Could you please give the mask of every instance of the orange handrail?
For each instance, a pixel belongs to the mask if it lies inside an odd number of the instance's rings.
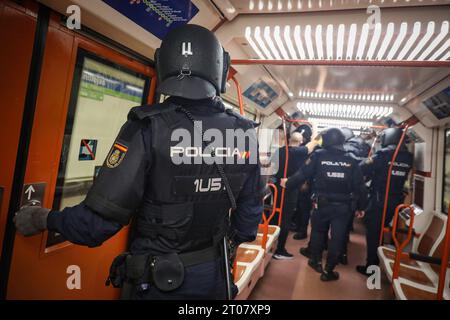
[[[287,178],[287,172],[289,161],[289,154],[287,137],[287,133],[285,119],[282,119],[283,131],[285,143],[285,163],[283,175],[283,178]],[[281,193],[280,203],[278,208],[277,209],[278,214],[279,212],[278,226],[281,226],[283,211],[285,196],[285,188],[282,188]]]
[[[402,145],[404,141],[409,125],[406,125],[404,129],[403,133],[397,146],[392,158],[391,163],[389,167],[388,175],[386,184],[386,188],[384,201],[383,212],[381,223],[381,228],[379,242],[380,247],[383,243],[383,239],[385,230],[384,225],[385,227],[385,222],[387,211],[388,202],[392,171],[394,163],[396,159]]]
[[[449,262],[450,239],[450,203],[449,206],[447,213],[447,218],[446,233],[444,238],[443,251],[441,263],[441,265],[439,277],[439,281],[437,293],[437,299],[439,300],[443,300],[443,294],[445,285],[445,281],[447,270],[450,267]]]
[[[244,108],[243,100],[242,95],[242,91],[239,83],[237,79],[233,76],[232,75],[231,80],[235,83],[237,92],[238,99],[240,112],[241,115],[245,115]]]
[[[275,215],[277,211],[277,206],[276,206],[278,194],[278,189],[275,184],[270,183],[267,185],[273,189],[273,203],[271,213],[268,218],[265,214],[263,209],[263,215],[262,213],[263,221],[263,225],[262,223],[263,231],[262,248],[266,251],[266,247],[268,235],[268,229],[270,221],[272,220]]]
[[[415,215],[414,213],[414,209],[411,205],[401,204],[396,207],[394,217],[392,231],[392,236],[396,249],[396,254],[394,262],[392,279],[397,279],[399,275],[400,265],[401,259],[403,255],[403,250],[410,242],[412,238],[414,229],[413,230],[414,223],[414,219]],[[397,231],[399,215],[399,211],[404,208],[410,208],[410,221],[408,227],[408,231],[406,239],[404,241],[400,242],[397,237]]]

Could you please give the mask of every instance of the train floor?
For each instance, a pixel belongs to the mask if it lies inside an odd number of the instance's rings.
[[[300,300],[373,300],[394,299],[391,285],[383,272],[381,280],[381,289],[377,289],[369,290],[367,286],[367,278],[357,273],[355,269],[356,265],[365,263],[365,244],[364,227],[361,222],[355,222],[355,230],[352,232],[349,247],[349,264],[346,266],[339,265],[336,269],[340,274],[340,280],[332,282],[322,282],[319,275],[307,265],[307,258],[303,257],[299,252],[299,248],[303,247],[307,245],[308,240],[297,241],[292,238],[293,233],[290,234],[286,247],[288,252],[295,255],[293,260],[278,260],[272,259],[266,270],[264,277],[258,281],[249,299],[252,300]]]

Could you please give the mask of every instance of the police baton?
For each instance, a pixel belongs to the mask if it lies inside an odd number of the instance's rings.
[[[228,300],[232,300],[232,294],[231,283],[230,270],[229,257],[228,242],[226,236],[223,238],[223,242],[224,260],[225,266],[226,286],[226,299]]]

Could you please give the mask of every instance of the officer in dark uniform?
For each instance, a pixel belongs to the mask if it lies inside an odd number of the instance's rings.
[[[360,137],[355,137],[353,130],[345,127],[341,129],[345,137],[344,150],[352,157],[359,162],[366,160],[369,154],[370,150],[370,146]],[[344,265],[348,265],[348,244],[350,241],[350,234],[353,228],[354,217],[352,215],[348,222],[347,229],[346,240],[343,253],[339,262]]]
[[[399,128],[387,128],[381,135],[381,144],[382,148],[371,157],[361,164],[362,171],[367,180],[371,181],[369,199],[369,205],[367,209],[367,214],[365,218],[366,229],[367,255],[367,264],[363,265],[357,266],[357,271],[365,275],[370,275],[366,272],[369,265],[379,265],[379,260],[377,251],[381,229],[383,211],[388,173],[391,162],[395,151],[403,133],[403,130]],[[404,196],[403,189],[409,173],[412,167],[413,159],[413,155],[409,152],[404,144],[402,144],[392,169],[388,203],[384,226],[388,226],[392,220],[396,207],[404,201]]]
[[[278,260],[289,260],[293,259],[293,255],[286,251],[285,245],[289,234],[289,227],[295,212],[297,204],[298,190],[292,190],[285,193],[280,231],[280,236],[279,234],[277,249],[273,257]],[[311,143],[306,146],[300,146],[303,139],[302,135],[298,132],[295,132],[290,136],[288,150],[288,160],[287,177],[290,177],[298,171],[305,161],[309,154],[314,148],[314,144]],[[284,146],[279,148],[277,154],[279,167],[277,172],[274,177],[277,184],[279,185],[280,180],[284,177],[286,154],[286,147]],[[280,201],[280,196],[277,200]]]
[[[313,190],[315,201],[315,208],[312,216],[311,257],[308,264],[321,274],[321,281],[330,281],[339,279],[339,274],[333,270],[338,263],[344,246],[347,224],[350,215],[354,214],[351,208],[352,201],[356,201],[357,216],[362,217],[364,214],[363,210],[366,204],[366,189],[361,171],[356,161],[344,152],[343,145],[345,138],[340,129],[331,128],[322,134],[322,149],[314,152],[309,161],[295,176],[281,182],[288,190],[297,187],[309,178],[313,180]],[[329,228],[331,229],[331,237],[328,247],[327,263],[324,270],[322,266],[322,253],[324,249],[325,241]]]
[[[230,59],[212,32],[200,26],[187,25],[170,31],[155,54],[159,83],[157,92],[171,97],[163,103],[132,109],[91,189],[83,202],[77,206],[58,211],[35,207],[28,207],[18,212],[15,221],[18,232],[28,236],[36,234],[46,229],[59,232],[71,242],[92,247],[99,246],[133,219],[133,232],[129,252],[117,257],[112,265],[109,280],[114,286],[123,287],[123,299],[224,299],[229,293],[225,270],[223,240],[226,234],[234,247],[243,242],[255,240],[263,208],[261,195],[259,158],[254,123],[225,108],[219,97],[225,91]],[[229,141],[226,134],[238,128],[245,136],[235,136]],[[208,128],[223,137],[224,141],[213,141],[217,135],[208,134]],[[200,137],[200,141],[195,142],[195,137]],[[229,217],[230,209],[234,209]]]
[[[306,181],[300,188],[298,194],[297,209],[295,213],[295,230],[296,232],[293,237],[296,240],[302,240],[307,238],[307,233],[312,207],[310,181]],[[311,140],[312,134],[312,130],[310,126],[303,124],[298,127],[296,131],[301,133],[304,139],[302,145],[307,145]],[[304,159],[303,166],[306,159]]]

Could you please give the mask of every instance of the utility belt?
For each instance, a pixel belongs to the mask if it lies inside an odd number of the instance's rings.
[[[352,198],[342,198],[334,197],[319,195],[313,195],[312,199],[313,201],[314,209],[321,209],[325,208],[329,206],[334,206],[347,205],[352,206],[353,200],[352,202]]]
[[[149,254],[132,254],[128,252],[122,254],[116,257],[112,263],[106,285],[108,286],[112,284],[114,288],[122,288],[125,283],[137,286],[143,286],[152,285],[164,292],[169,292],[177,289],[184,283],[185,268],[196,265],[216,260],[220,255],[218,246],[215,246],[200,250],[181,254],[172,253],[156,256]]]

